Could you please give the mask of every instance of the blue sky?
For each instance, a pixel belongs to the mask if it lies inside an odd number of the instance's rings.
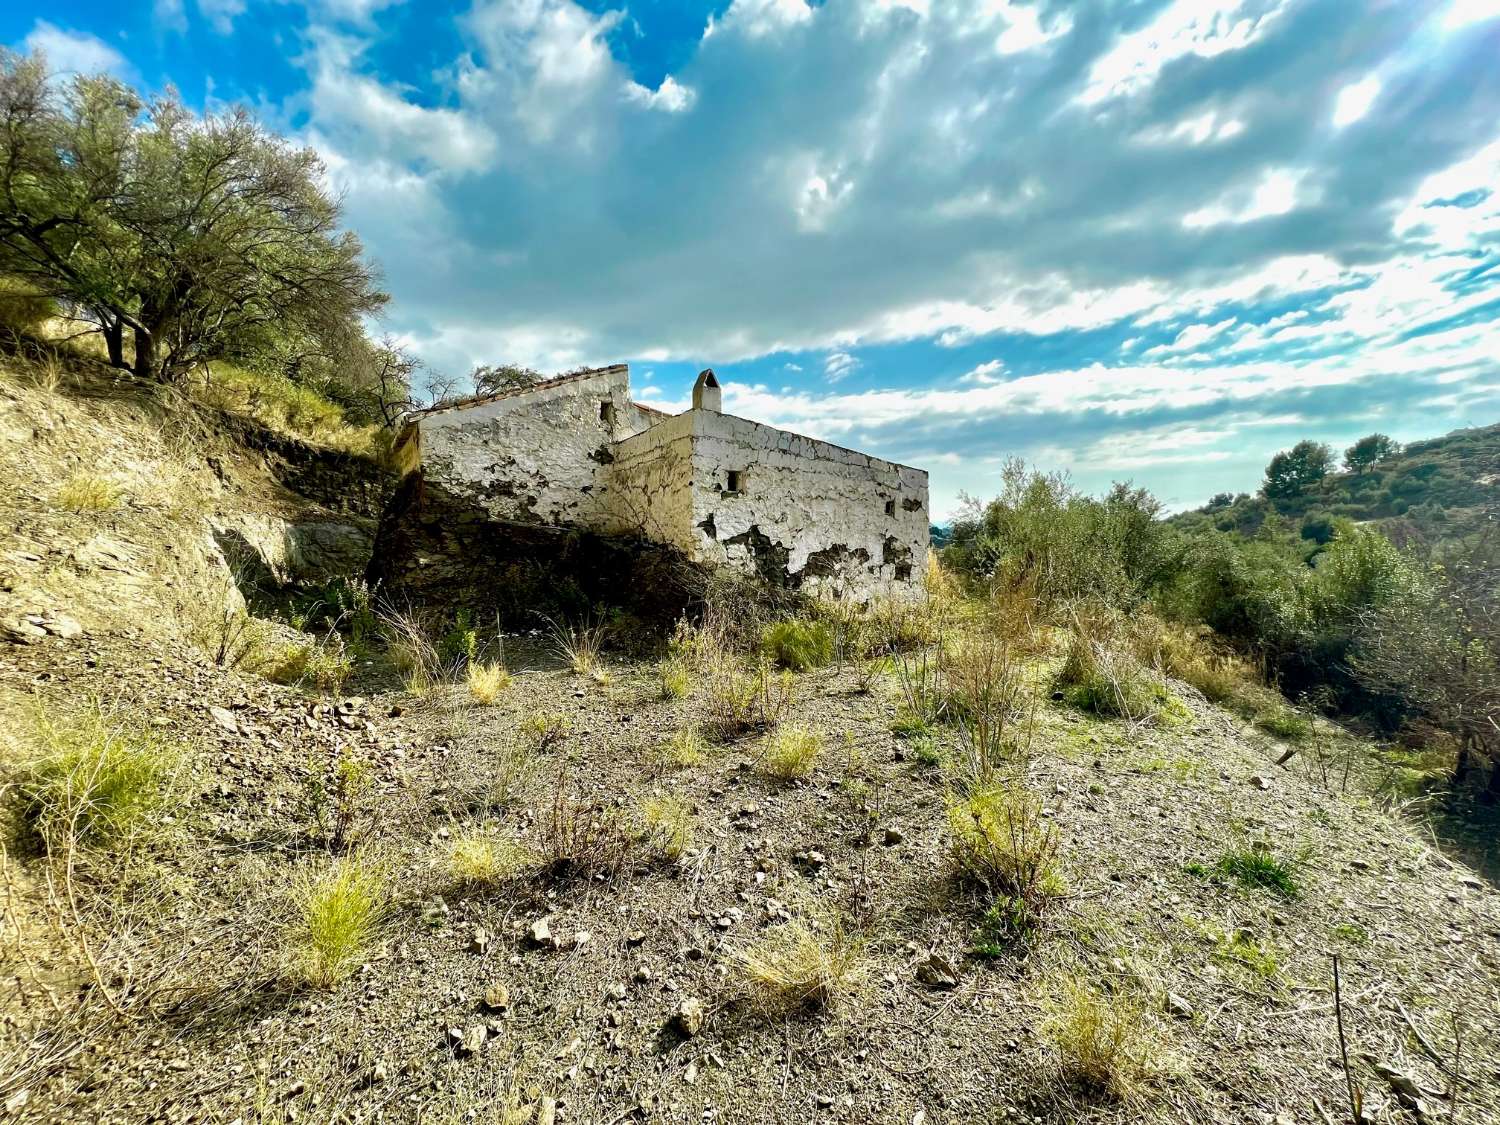
[[[961,491],[989,495],[1005,457],[1020,456],[1096,490],[1129,478],[1182,508],[1221,490],[1253,490],[1270,454],[1308,436],[1342,445],[1376,428],[1404,440],[1500,420],[1500,0],[1127,0],[1072,4],[1005,0],[721,0],[717,3],[484,0],[456,7],[424,0],[182,0],[44,5],[21,1],[0,12],[0,42],[46,52],[55,71],[110,69],[151,91],[172,83],[194,108],[249,104],[273,126],[317,148],[394,297],[383,328],[404,338],[437,370],[461,374],[477,362],[520,361],[546,370],[628,359],[640,398],[679,407],[698,368],[712,364],[726,384],[726,409],[930,469],[935,514],[951,512]]]

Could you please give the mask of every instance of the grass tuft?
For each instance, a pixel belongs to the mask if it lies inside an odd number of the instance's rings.
[[[733,962],[747,986],[753,1006],[768,1015],[828,1006],[858,983],[864,974],[863,945],[837,920],[819,931],[801,920],[773,927],[763,938],[733,954]]]
[[[121,492],[118,486],[104,477],[79,471],[74,473],[59,487],[56,498],[58,506],[75,513],[93,513],[107,511],[117,506],[121,497]]]
[[[50,856],[59,854],[80,844],[106,844],[122,840],[145,822],[165,801],[181,758],[177,750],[154,734],[119,723],[95,703],[76,716],[58,717],[39,705],[34,715],[34,734],[42,753],[24,770],[18,786],[22,821]]]
[[[517,840],[476,830],[469,830],[458,835],[452,842],[448,857],[448,869],[455,882],[464,887],[472,889],[492,887],[516,877],[535,863],[535,855]]]
[[[487,706],[493,704],[500,694],[510,686],[512,677],[502,664],[496,661],[469,663],[466,676],[467,685],[471,695],[480,706]]]
[[[1266,889],[1289,901],[1300,897],[1301,890],[1295,879],[1291,865],[1279,859],[1264,847],[1252,847],[1247,849],[1226,851],[1214,866],[1214,872],[1221,876],[1232,879],[1246,887]]]
[[[693,816],[690,807],[681,798],[670,795],[651,795],[640,800],[640,814],[645,827],[643,835],[646,842],[656,854],[667,860],[676,861],[691,848],[694,840]]]
[[[977,788],[964,799],[948,798],[947,811],[953,857],[960,879],[980,887],[994,897],[999,912],[995,921],[1004,920],[1009,933],[1021,936],[1038,926],[1051,902],[1062,894],[1065,886],[1058,865],[1058,844],[1056,833],[1044,818],[1040,798],[1022,787],[995,784]]]
[[[762,765],[766,772],[775,777],[788,780],[807,777],[811,774],[823,750],[822,739],[817,733],[798,726],[778,726],[765,736],[762,755]]]
[[[833,636],[827,626],[820,622],[793,618],[772,623],[762,631],[761,650],[765,657],[778,666],[793,671],[804,671],[828,664],[832,660],[834,647]]]
[[[680,657],[674,655],[660,661],[657,666],[661,699],[672,700],[685,698],[691,689],[692,683],[692,676],[690,668]]]
[[[384,871],[379,865],[361,856],[353,855],[338,859],[319,870],[304,871],[294,883],[292,894],[294,911],[292,941],[297,972],[310,986],[330,989],[355,971],[377,938],[392,910],[392,899]]]
[[[1142,1007],[1134,998],[1117,992],[1107,994],[1072,973],[1064,972],[1055,980],[1046,1003],[1047,1014],[1040,1031],[1055,1052],[1063,1079],[1087,1094],[1123,1100],[1134,1094],[1152,1069],[1154,1046]]]

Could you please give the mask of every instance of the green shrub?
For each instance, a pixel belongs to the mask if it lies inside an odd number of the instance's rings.
[[[763,746],[762,761],[764,769],[773,776],[787,780],[806,777],[810,775],[823,749],[822,739],[818,734],[801,727],[779,726],[767,735]]]
[[[339,692],[353,670],[353,659],[337,636],[331,636],[322,642],[315,641],[295,642],[284,645],[264,656],[260,671],[268,679],[275,683],[315,687],[322,692]]]
[[[38,839],[48,854],[62,854],[78,845],[101,845],[123,840],[164,804],[181,759],[179,751],[152,732],[135,728],[106,714],[96,702],[78,715],[59,717],[39,706],[33,716],[34,737],[42,753],[23,770],[18,785],[23,826]]]
[[[796,671],[803,671],[829,664],[833,655],[833,638],[827,626],[820,622],[801,619],[791,619],[776,622],[766,627],[762,634],[761,652],[777,666]]]
[[[1040,798],[1022,787],[991,784],[978,787],[965,798],[948,797],[947,814],[952,854],[959,879],[982,887],[992,898],[992,910],[997,903],[1002,916],[995,920],[1018,923],[1017,933],[1033,930],[1064,886],[1058,865],[1058,844],[1055,831],[1044,817]]]
[[[306,982],[317,988],[332,988],[356,969],[390,916],[393,904],[385,873],[380,866],[358,855],[338,859],[324,867],[302,872],[292,886],[293,919],[289,936],[295,969]]]

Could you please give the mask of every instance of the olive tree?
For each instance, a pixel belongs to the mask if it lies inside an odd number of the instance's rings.
[[[80,76],[64,83],[50,82],[42,57],[0,52],[0,270],[71,306],[102,333],[110,362],[143,378],[175,382],[198,363],[225,353],[235,342],[268,332],[316,340],[326,349],[359,334],[359,317],[378,311],[385,301],[356,236],[339,228],[340,205],[327,188],[318,156],[268,132],[244,109],[195,116],[171,94],[148,100],[111,76]]]

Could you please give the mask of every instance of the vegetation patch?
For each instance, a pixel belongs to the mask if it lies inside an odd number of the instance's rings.
[[[507,669],[498,661],[481,661],[470,664],[467,670],[466,679],[469,692],[480,706],[491,706],[505,690],[509,688],[512,678]]]
[[[799,672],[823,666],[831,662],[834,651],[834,638],[828,627],[818,620],[790,619],[776,622],[766,627],[761,636],[761,652],[777,666]]]
[[[300,977],[315,988],[332,988],[352,973],[368,955],[391,914],[393,902],[385,871],[378,862],[353,854],[303,872],[294,883],[292,892],[293,920],[289,938],[295,968]]]
[[[1187,865],[1185,870],[1196,876],[1235,882],[1245,888],[1268,890],[1286,900],[1295,900],[1301,896],[1301,889],[1296,880],[1293,866],[1275,856],[1266,846],[1255,846],[1248,848],[1227,850],[1210,868],[1196,863]]]
[[[809,777],[824,749],[821,735],[800,726],[777,726],[765,737],[762,747],[761,761],[763,769],[772,776],[786,780]]]
[[[765,1015],[781,1015],[828,1006],[857,985],[865,974],[864,944],[837,919],[816,927],[805,921],[793,921],[773,927],[761,939],[734,952],[733,963],[746,986],[752,1006]]]
[[[511,837],[475,829],[460,832],[452,841],[448,856],[448,872],[457,884],[468,889],[490,888],[515,878],[536,864],[536,856],[528,847]]]
[[[1074,972],[1063,971],[1049,985],[1041,1034],[1054,1052],[1061,1077],[1083,1093],[1118,1100],[1135,1096],[1155,1069],[1158,1046],[1140,1002],[1128,994],[1117,991],[1107,993]]]

